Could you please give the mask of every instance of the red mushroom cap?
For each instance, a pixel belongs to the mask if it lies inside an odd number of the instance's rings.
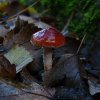
[[[64,45],[65,43],[65,38],[64,37],[60,32],[53,28],[47,28],[49,29],[44,29],[33,34],[32,38],[31,39],[32,44],[39,45],[37,46],[50,47],[59,47]]]

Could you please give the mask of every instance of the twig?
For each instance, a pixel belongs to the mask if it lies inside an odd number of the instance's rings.
[[[40,0],[37,1],[31,5],[21,11],[16,14],[12,16],[11,16],[5,21],[8,21],[9,21],[15,17],[26,11],[29,7],[31,7],[37,4]],[[0,24],[4,22],[6,22],[4,21],[2,21],[1,20]]]
[[[87,9],[86,8],[87,6],[88,8],[88,6],[91,1],[92,0],[88,0],[84,6],[83,5],[83,10]]]
[[[30,92],[26,91],[28,92],[24,91],[24,93],[16,94],[8,95],[0,96],[1,97],[6,97],[13,96],[24,95],[26,93],[36,95],[41,96],[47,98],[51,100],[52,98],[41,94]]]
[[[41,16],[49,11],[49,9],[47,9],[43,11],[40,15]]]
[[[24,90],[21,89],[24,93],[17,94],[7,95],[0,96],[0,97],[4,97],[13,96],[24,95],[26,93],[36,95],[41,96],[47,98],[51,100],[53,98],[51,97],[37,93],[31,92]]]
[[[25,92],[23,93],[17,94],[5,95],[1,95],[0,97],[4,97],[15,96],[21,95],[25,94]]]
[[[88,32],[86,32],[88,28],[89,30],[90,25],[90,23],[87,28],[86,27],[82,34],[84,34],[84,35],[78,48],[76,54],[76,56],[79,52],[83,42],[84,42],[86,36]]]
[[[70,16],[67,22],[61,32],[62,33],[64,33],[68,27],[74,15],[74,12],[76,11],[73,11]]]
[[[78,48],[76,54],[78,54],[83,43],[87,34],[87,31],[84,35]]]
[[[23,92],[31,94],[40,96],[50,99],[50,100],[54,98],[48,96],[37,93],[32,92],[20,89],[23,91]]]

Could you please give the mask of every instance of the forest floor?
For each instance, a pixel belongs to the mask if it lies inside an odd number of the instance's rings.
[[[86,46],[85,46],[84,42],[85,34],[82,40],[79,40],[76,35],[70,34],[65,36],[66,32],[60,32],[63,36],[65,40],[65,44],[63,46],[55,48],[53,46],[52,51],[52,68],[46,72],[45,73],[44,62],[44,56],[43,47],[37,46],[36,45],[31,43],[32,36],[37,32],[46,29],[53,29],[58,31],[55,26],[56,26],[56,20],[51,17],[44,16],[40,16],[36,14],[30,14],[28,10],[17,2],[13,2],[7,6],[5,6],[2,10],[6,15],[1,14],[0,27],[0,100],[23,100],[21,99],[28,100],[99,100],[100,96],[100,43],[93,43],[92,47],[91,48],[88,53]],[[35,3],[30,6],[37,4]],[[49,58],[45,59],[48,60]]]

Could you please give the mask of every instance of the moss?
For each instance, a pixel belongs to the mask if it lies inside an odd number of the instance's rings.
[[[76,33],[80,38],[81,40],[84,34],[85,34],[84,31],[88,32],[88,36],[87,36],[88,38],[86,39],[91,40],[95,38],[98,40],[100,40],[100,34],[99,36],[100,31],[99,26],[100,28],[100,8],[99,10],[96,6],[97,0],[40,0],[39,6],[37,6],[37,9],[40,13],[47,9],[48,9],[48,12],[44,15],[46,16],[51,15],[49,16],[54,16],[57,20],[57,27],[59,30],[63,30],[62,29],[68,20],[69,17],[73,11],[75,12],[74,16],[69,25],[68,29],[72,32]],[[26,0],[18,0],[24,3],[28,4],[30,3]],[[36,0],[32,0],[33,3]]]

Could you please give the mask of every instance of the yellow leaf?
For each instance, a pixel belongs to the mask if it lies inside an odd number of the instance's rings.
[[[8,4],[7,2],[1,2],[0,5],[0,11],[5,11],[6,8]]]
[[[31,13],[37,13],[36,9],[33,7],[29,7],[28,9],[29,13],[33,14]]]

